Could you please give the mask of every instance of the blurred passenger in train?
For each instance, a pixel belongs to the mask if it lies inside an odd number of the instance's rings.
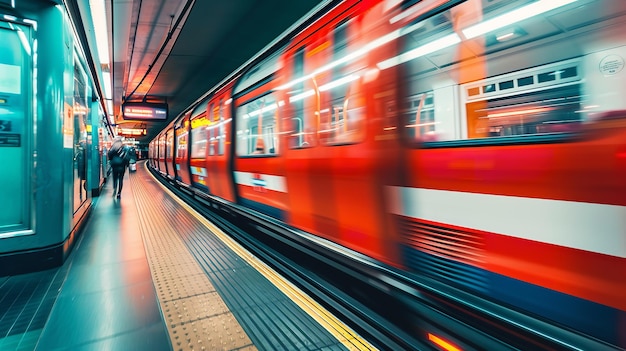
[[[112,168],[113,178],[113,196],[117,196],[118,200],[121,196],[121,192],[123,187],[123,181],[125,170],[129,163],[129,152],[128,148],[123,143],[123,138],[119,136],[115,138],[111,148],[108,153],[108,157],[110,164]]]
[[[252,154],[256,155],[257,154],[264,154],[265,152],[265,144],[263,139],[259,138],[260,139],[257,139],[254,152]]]

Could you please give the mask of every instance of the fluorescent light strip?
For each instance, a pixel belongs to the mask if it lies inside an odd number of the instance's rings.
[[[253,117],[262,113],[272,111],[276,109],[277,109],[278,105],[275,103],[273,103],[269,105],[257,110],[255,110],[246,114],[249,117]]]
[[[293,102],[298,101],[311,96],[315,93],[313,89],[311,89],[305,92],[289,97],[289,102]]]
[[[549,108],[538,108],[534,109],[530,109],[515,111],[506,112],[489,114],[488,113],[487,118],[512,117],[511,116],[527,115],[532,114],[549,111],[552,110]]]
[[[104,0],[90,0],[89,5],[93,22],[100,64],[110,64],[108,45],[108,34],[106,22],[106,13]]]
[[[111,77],[110,72],[102,71],[105,94],[105,99],[109,100],[112,99]]]
[[[492,31],[521,21],[538,15],[571,3],[578,0],[541,0],[536,2],[488,20],[462,30],[463,35],[468,39],[471,39]]]
[[[455,33],[453,33],[429,43],[395,57],[388,59],[377,64],[377,67],[382,70],[414,59],[440,50],[459,43],[461,40],[459,36]]]
[[[298,78],[278,87],[277,90],[281,90],[289,88],[295,85],[295,84],[303,82],[313,77],[331,69],[339,65],[350,61],[366,54],[370,51],[394,40],[404,33],[399,30],[394,31],[368,43],[368,44],[356,51],[337,60],[332,62],[327,65],[320,68],[308,75]]]
[[[348,83],[358,79],[360,75],[349,75],[328,83],[319,87],[319,91],[323,91],[330,90],[334,88]]]

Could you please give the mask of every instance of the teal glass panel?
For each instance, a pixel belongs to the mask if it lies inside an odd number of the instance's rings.
[[[3,168],[0,172],[0,209],[0,237],[14,236],[30,228],[31,223],[30,218],[31,186],[30,179],[32,160],[29,153],[32,124],[32,113],[29,104],[32,98],[32,50],[30,28],[13,23],[0,21],[0,164]]]

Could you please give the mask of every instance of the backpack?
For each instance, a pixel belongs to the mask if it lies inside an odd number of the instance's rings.
[[[125,165],[126,152],[126,148],[119,148],[113,156],[109,164],[113,167],[117,167]]]

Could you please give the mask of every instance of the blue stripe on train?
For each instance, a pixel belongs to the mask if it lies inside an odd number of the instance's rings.
[[[240,197],[238,202],[243,206],[257,211],[277,219],[283,222],[286,216],[284,211],[274,207],[254,201]]]
[[[207,194],[210,194],[209,188],[205,185],[194,181],[192,181],[192,186]]]
[[[459,287],[470,289],[489,298],[497,300],[551,320],[555,322],[604,341],[622,347],[626,345],[619,345],[625,341],[620,339],[620,323],[626,322],[626,312],[587,300],[491,272],[452,260],[428,254],[410,247],[403,246],[403,253],[410,271]]]

